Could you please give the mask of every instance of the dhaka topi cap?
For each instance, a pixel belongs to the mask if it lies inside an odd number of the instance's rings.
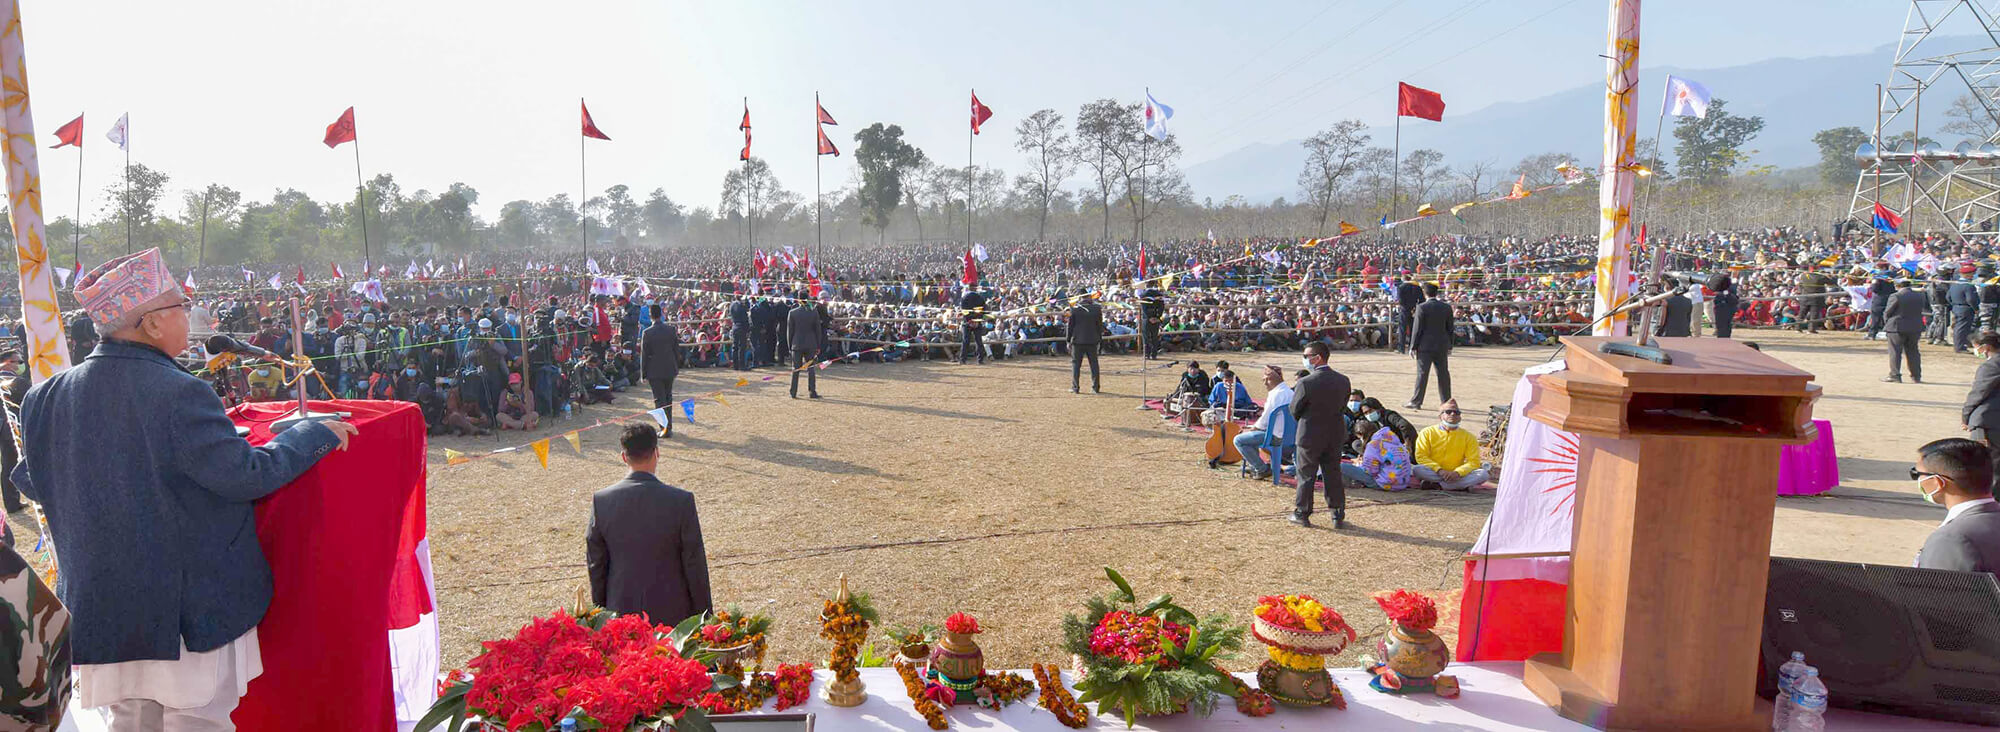
[[[169,271],[158,247],[110,260],[92,270],[77,281],[74,294],[87,311],[100,334],[107,335],[134,326],[144,314],[153,310],[187,301],[187,295]]]

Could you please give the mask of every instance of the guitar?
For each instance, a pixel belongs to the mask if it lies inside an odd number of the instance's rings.
[[[1234,421],[1234,399],[1237,386],[1233,383],[1229,387],[1226,403],[1226,410],[1219,420],[1211,436],[1205,443],[1205,454],[1212,463],[1234,464],[1242,460],[1242,456],[1235,447],[1234,439],[1244,429]]]

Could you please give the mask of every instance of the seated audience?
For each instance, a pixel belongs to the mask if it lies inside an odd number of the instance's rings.
[[[1270,365],[1263,368],[1263,381],[1268,393],[1262,413],[1252,427],[1237,435],[1234,442],[1246,465],[1257,479],[1269,479],[1272,475],[1270,465],[1261,457],[1259,446],[1273,430],[1273,415],[1280,410],[1288,410],[1293,398],[1293,388],[1284,382],[1282,370],[1278,366]],[[1287,456],[1274,454],[1271,458],[1274,463],[1284,464]]]
[[[1460,427],[1462,415],[1455,399],[1442,404],[1439,424],[1425,429],[1418,435],[1413,458],[1415,464],[1413,471],[1418,479],[1447,490],[1464,491],[1485,483],[1490,473],[1482,467],[1476,437]]]

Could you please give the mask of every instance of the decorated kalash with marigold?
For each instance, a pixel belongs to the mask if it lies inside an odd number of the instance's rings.
[[[1244,717],[1272,716],[1279,706],[1344,710],[1349,702],[1325,663],[1357,641],[1358,633],[1337,610],[1307,593],[1258,597],[1247,627],[1222,613],[1199,616],[1163,593],[1145,602],[1118,570],[1104,568],[1112,591],[1087,598],[1060,628],[1070,664],[1032,663],[1028,675],[988,670],[976,637],[988,630],[973,614],[957,611],[938,624],[927,621],[891,625],[882,630],[877,647],[869,645],[870,631],[882,621],[868,593],[851,590],[845,576],[822,607],[820,637],[831,642],[822,697],[813,699],[814,665],[781,663],[766,671],[773,617],[732,604],[685,620],[671,628],[651,624],[644,615],[620,615],[588,604],[580,593],[576,606],[536,620],[508,639],[484,642],[485,651],[446,677],[439,699],[415,730],[515,730],[523,732],[586,730],[709,732],[713,718],[809,706],[856,707],[870,701],[861,667],[892,665],[912,709],[931,730],[949,729],[954,706],[996,711],[1027,700],[1069,728],[1085,728],[1100,715],[1134,726],[1139,718],[1212,713],[1225,697]],[[1435,602],[1421,594],[1399,589],[1373,598],[1389,620],[1375,649],[1382,661],[1368,660],[1372,688],[1392,695],[1422,691],[1455,698],[1456,681],[1436,675],[1451,658],[1431,628],[1438,622]],[[1252,685],[1221,666],[1242,651],[1247,636],[1267,646]]]

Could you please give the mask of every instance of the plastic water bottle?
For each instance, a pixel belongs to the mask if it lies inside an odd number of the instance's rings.
[[[565,421],[569,420],[572,416],[572,405],[568,402],[564,402],[561,408],[561,419]]]
[[[575,719],[566,717],[560,721],[560,732],[576,732],[576,728],[577,723]]]
[[[1780,667],[1778,673],[1778,690],[1774,698],[1774,715],[1771,729],[1777,732],[1784,732],[1788,730],[1793,711],[1791,696],[1808,667],[1804,662],[1803,653],[1794,651],[1791,655],[1791,659]]]
[[[1794,709],[1789,720],[1789,725],[1786,732],[1824,732],[1825,724],[1823,716],[1827,708],[1829,695],[1828,689],[1820,679],[1818,669],[1809,666],[1791,697]]]

